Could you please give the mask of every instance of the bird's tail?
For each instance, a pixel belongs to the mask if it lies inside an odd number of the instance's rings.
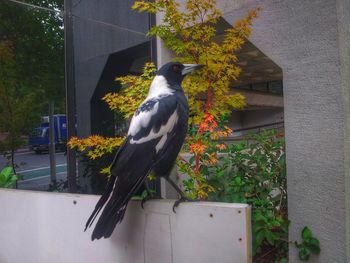
[[[112,234],[116,225],[121,222],[124,216],[127,206],[127,201],[123,204],[118,206],[116,205],[107,205],[97,222],[91,237],[92,241],[95,239],[99,239],[103,237],[106,238],[110,237]]]
[[[99,213],[109,198],[110,194],[111,195],[113,188],[114,182],[116,179],[115,177],[114,179],[109,181],[106,191],[105,191],[97,203],[92,213],[88,219],[86,223],[84,231],[88,230],[86,229],[90,227],[92,227],[91,226]]]
[[[117,179],[115,186],[107,203],[102,213],[97,222],[92,234],[91,239],[99,239],[102,237],[107,238],[111,236],[116,225],[122,221],[126,211],[127,205],[132,196],[136,193],[144,181],[144,177],[140,177],[138,180],[133,182],[128,180],[120,180]]]

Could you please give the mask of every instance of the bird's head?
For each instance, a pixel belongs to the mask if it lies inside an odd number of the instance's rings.
[[[185,76],[195,70],[199,69],[203,67],[203,65],[193,64],[183,64],[179,62],[170,62],[164,65],[158,70],[157,75],[160,75],[166,78],[167,82],[170,84],[176,84],[180,85]]]

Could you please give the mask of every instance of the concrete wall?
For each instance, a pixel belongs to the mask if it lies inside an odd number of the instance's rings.
[[[287,144],[287,163],[290,228],[290,241],[299,239],[302,226],[309,226],[320,240],[322,250],[319,257],[313,257],[312,262],[346,262],[350,261],[349,252],[349,219],[345,209],[349,206],[349,194],[345,186],[349,186],[349,40],[349,1],[322,0],[308,1],[298,0],[288,1],[266,0],[260,1],[246,0],[237,2],[231,11],[226,8],[225,18],[230,21],[243,17],[247,10],[257,5],[263,8],[260,18],[255,22],[253,34],[250,41],[280,66],[283,71],[286,140]],[[298,262],[296,250],[290,247],[290,262]],[[229,1],[223,1],[223,5]]]
[[[251,262],[251,244],[250,209],[247,205],[241,204],[212,203],[206,202],[180,204],[175,215],[172,210],[173,201],[150,201],[145,204],[145,210],[141,209],[139,202],[130,202],[125,217],[122,223],[118,225],[111,238],[90,242],[91,229],[84,233],[83,230],[86,220],[92,211],[99,196],[49,193],[26,191],[0,190],[1,209],[0,218],[0,263],[95,263],[100,262],[109,263],[211,263],[215,262],[226,263],[238,263]]]

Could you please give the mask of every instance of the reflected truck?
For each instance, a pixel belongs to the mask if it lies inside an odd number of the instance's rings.
[[[37,153],[45,152],[49,150],[49,135],[50,131],[49,124],[49,116],[43,116],[40,127],[34,128],[29,137],[29,145],[30,149]],[[67,136],[67,130],[66,115],[62,114],[57,114],[53,116],[54,123],[55,143],[56,149],[64,151],[66,150]]]

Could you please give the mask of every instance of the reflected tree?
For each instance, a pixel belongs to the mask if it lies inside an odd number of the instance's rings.
[[[38,124],[41,115],[46,115],[50,103],[54,102],[56,112],[64,113],[65,109],[64,70],[64,42],[63,19],[59,13],[63,8],[63,1],[59,0],[50,1],[46,0],[31,0],[25,2],[35,5],[45,7],[53,11],[48,11],[21,5],[8,1],[0,1],[0,65],[0,72],[1,76],[0,85],[1,96],[0,101],[0,132],[3,138],[0,144],[1,153],[11,153],[11,163],[14,167],[14,151],[25,144],[23,137],[29,134],[30,130]]]

